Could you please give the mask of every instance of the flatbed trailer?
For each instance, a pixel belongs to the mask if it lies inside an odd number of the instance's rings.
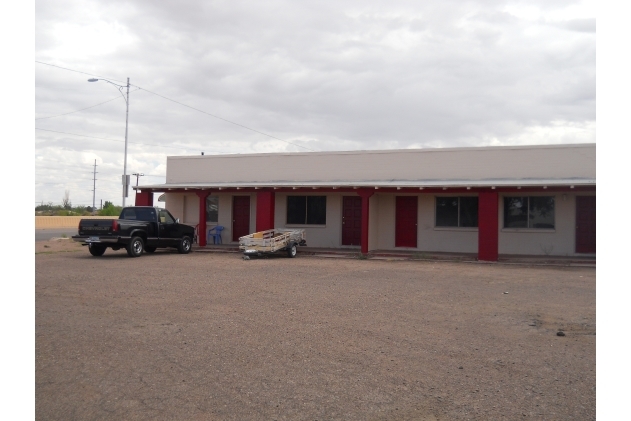
[[[306,238],[304,229],[270,229],[264,231],[256,232],[239,238],[239,248],[245,256],[259,256],[283,251],[287,252],[288,257],[292,258],[297,255],[297,245],[306,246]]]

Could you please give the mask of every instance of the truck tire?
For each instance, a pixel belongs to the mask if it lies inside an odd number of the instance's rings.
[[[101,245],[97,245],[91,244],[88,247],[89,251],[92,256],[98,257],[103,255],[106,249],[106,247]]]
[[[295,243],[291,243],[287,248],[287,251],[288,257],[292,258],[296,257],[297,251],[297,247]]]
[[[192,245],[192,241],[190,237],[186,236],[184,236],[180,241],[177,248],[179,253],[182,254],[186,254],[190,252]]]
[[[153,246],[145,246],[145,252],[152,253],[154,253],[155,252],[157,248]]]
[[[144,243],[142,238],[140,237],[134,236],[136,237],[132,237],[130,242],[126,247],[128,255],[131,257],[138,257],[143,253],[144,249]]]

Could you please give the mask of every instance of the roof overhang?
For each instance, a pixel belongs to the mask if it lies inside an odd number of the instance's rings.
[[[166,192],[170,190],[211,190],[235,188],[243,189],[248,188],[369,188],[480,188],[507,187],[560,187],[581,186],[585,187],[596,186],[596,179],[587,179],[572,178],[568,179],[502,179],[480,180],[386,180],[360,181],[318,182],[320,181],[304,182],[281,181],[272,183],[251,181],[223,183],[219,182],[205,183],[194,182],[186,183],[169,183],[152,185],[134,186],[134,190],[146,190]]]

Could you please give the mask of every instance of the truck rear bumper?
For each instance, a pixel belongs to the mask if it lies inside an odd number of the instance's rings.
[[[72,239],[77,242],[79,242],[85,245],[92,244],[98,244],[109,245],[120,244],[127,245],[130,241],[130,237],[110,237],[88,236],[73,236]]]

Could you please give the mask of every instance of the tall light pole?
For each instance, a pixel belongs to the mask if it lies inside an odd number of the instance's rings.
[[[125,100],[127,108],[126,111],[125,142],[124,167],[124,171],[122,179],[123,188],[122,199],[122,206],[125,207],[125,199],[128,195],[129,178],[126,173],[127,159],[128,133],[128,125],[129,103],[129,87],[130,89],[129,76],[127,79],[127,85],[119,85],[110,81],[106,79],[102,79],[92,78],[87,81],[92,82],[103,81],[108,83],[116,87],[119,91]],[[122,93],[124,88],[126,88],[126,95]]]

